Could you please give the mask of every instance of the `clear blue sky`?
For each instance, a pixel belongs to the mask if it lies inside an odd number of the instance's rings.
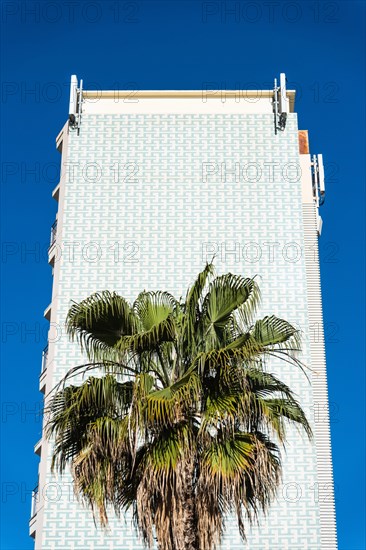
[[[323,296],[327,343],[327,354],[339,545],[341,550],[364,550],[364,430],[364,351],[363,344],[364,204],[363,175],[365,146],[364,133],[364,40],[365,2],[265,1],[226,3],[227,8],[238,5],[236,14],[225,13],[225,3],[183,0],[115,1],[54,1],[2,2],[3,47],[2,84],[2,253],[3,286],[2,291],[2,535],[1,548],[5,550],[25,550],[33,547],[28,535],[31,490],[36,483],[38,458],[31,451],[41,432],[41,423],[34,411],[42,405],[38,391],[41,351],[46,343],[47,322],[41,317],[51,295],[51,272],[45,257],[50,228],[55,216],[56,204],[51,198],[51,191],[56,184],[59,155],[55,150],[54,139],[67,118],[69,77],[73,73],[84,79],[85,88],[168,89],[201,89],[209,81],[212,87],[240,88],[264,88],[283,70],[298,92],[296,107],[301,127],[309,130],[312,153],[323,152],[328,175],[326,203],[322,208],[324,227],[320,242]],[[33,168],[37,173],[25,173]]]

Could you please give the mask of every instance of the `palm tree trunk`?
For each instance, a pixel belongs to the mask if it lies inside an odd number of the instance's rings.
[[[186,460],[181,470],[182,480],[182,491],[181,495],[182,501],[182,529],[177,546],[177,550],[199,550],[197,532],[196,509],[195,505],[194,484],[194,460]]]
[[[170,537],[170,546],[171,550],[178,550],[175,542],[175,538],[172,526],[172,523],[170,523],[169,531]]]

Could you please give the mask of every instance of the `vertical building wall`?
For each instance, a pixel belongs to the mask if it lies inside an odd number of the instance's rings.
[[[307,148],[303,148],[304,154],[300,154],[300,163],[302,175],[303,203],[304,244],[307,286],[308,315],[311,338],[310,360],[314,374],[312,383],[314,406],[314,425],[313,429],[317,454],[317,476],[315,498],[319,508],[321,549],[337,550],[337,542],[333,474],[331,450],[329,410],[323,320],[319,262],[318,239],[319,215],[317,205],[313,195],[311,175],[311,159]]]
[[[309,382],[299,368],[275,361],[269,365],[297,394],[310,420],[314,419],[314,403],[326,397],[325,367],[322,344],[310,342],[309,323],[322,322],[317,255],[312,263],[305,246],[316,243],[316,222],[312,200],[303,206],[297,120],[296,114],[289,113],[285,132],[274,135],[272,114],[118,114],[84,114],[80,134],[70,130],[63,157],[63,175],[60,193],[58,249],[56,256],[51,322],[63,326],[71,300],[78,301],[97,291],[107,289],[116,291],[132,301],[142,289],[162,289],[182,297],[199,271],[214,254],[218,273],[232,272],[246,276],[257,275],[262,292],[262,315],[275,314],[299,326],[303,333],[302,361],[316,372],[308,371]],[[334,550],[335,539],[327,537],[329,511],[319,501],[317,483],[332,470],[329,460],[329,426],[326,418],[323,428],[314,424],[316,446],[295,430],[289,429],[289,442],[283,453],[284,482],[266,518],[261,518],[260,527],[248,528],[248,547],[252,550]],[[51,446],[42,447],[40,487],[41,497],[36,536],[36,549],[59,550],[78,548],[93,550],[142,548],[131,526],[130,519],[118,521],[111,518],[111,532],[96,530],[89,510],[81,509],[73,495],[69,475],[59,479],[50,473]],[[48,392],[70,368],[85,361],[77,346],[67,341],[64,330],[52,347],[52,361],[47,374]],[[222,550],[238,550],[244,548],[234,521],[229,521]]]

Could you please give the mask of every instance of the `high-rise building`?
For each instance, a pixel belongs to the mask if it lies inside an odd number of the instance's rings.
[[[336,535],[326,372],[318,252],[318,239],[322,224],[318,209],[325,197],[322,155],[310,155],[307,131],[299,131],[295,106],[295,91],[286,90],[285,76],[271,90],[255,91],[86,91],[74,75],[71,80],[69,119],[55,140],[62,157],[60,181],[52,194],[58,203],[57,219],[52,228],[49,260],[53,273],[52,300],[44,315],[50,322],[49,344],[44,352],[40,388],[46,396],[71,367],[86,362],[79,348],[65,336],[64,323],[71,301],[79,301],[99,290],[114,290],[131,301],[143,290],[167,290],[178,297],[183,295],[198,273],[214,255],[217,273],[230,272],[247,276],[257,275],[262,295],[261,313],[281,317],[301,328],[303,339],[301,355],[309,380],[301,370],[283,362],[273,361],[270,366],[296,393],[312,424],[314,435],[313,443],[294,429],[289,429],[289,440],[283,455],[283,482],[267,516],[249,530],[246,546],[240,538],[235,521],[228,521],[223,550],[336,550]],[[59,477],[51,473],[52,444],[43,437],[34,450],[40,457],[38,489],[34,493],[30,533],[34,537],[37,550],[61,550],[79,548],[94,550],[129,550],[142,548],[128,515],[124,521],[111,518],[110,532],[95,528],[91,512],[77,504],[69,475]]]

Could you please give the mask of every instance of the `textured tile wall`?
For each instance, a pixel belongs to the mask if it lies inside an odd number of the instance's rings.
[[[65,211],[61,238],[60,283],[57,290],[58,310],[53,312],[53,322],[63,324],[71,300],[80,300],[97,290],[115,290],[131,300],[143,289],[164,289],[181,296],[208,259],[215,253],[218,273],[230,271],[247,276],[258,274],[262,293],[262,314],[276,314],[296,324],[303,330],[303,362],[310,363],[300,177],[295,177],[299,160],[296,114],[289,114],[286,132],[274,136],[272,115],[84,115],[80,135],[70,134],[69,160],[70,165],[65,192]],[[283,484],[267,518],[261,518],[260,527],[249,528],[247,545],[241,541],[234,522],[228,521],[227,535],[221,550],[315,550],[320,549],[315,450],[302,434],[290,430],[290,441],[283,454],[284,476]],[[59,494],[45,502],[43,548],[48,550],[82,548],[90,550],[123,550],[143,548],[134,535],[130,520],[112,521],[110,534],[95,530],[91,514],[80,507],[69,493],[69,477],[64,477]],[[312,390],[303,373],[289,365],[274,362],[269,368],[280,375],[298,394],[307,413],[312,418]],[[83,361],[76,344],[68,342],[63,333],[55,348],[53,384],[71,367]],[[57,479],[49,473],[47,483],[53,483]]]

